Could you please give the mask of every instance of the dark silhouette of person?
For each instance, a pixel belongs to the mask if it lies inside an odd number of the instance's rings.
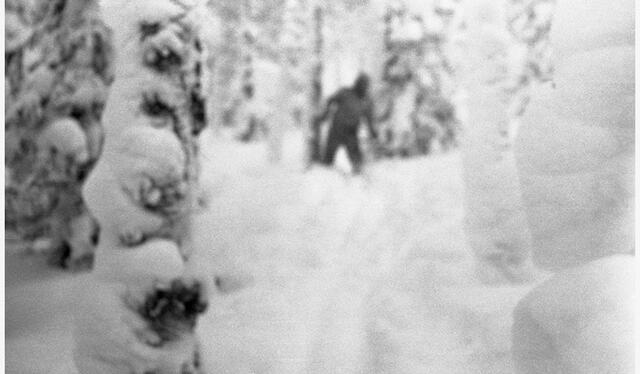
[[[268,131],[264,118],[261,118],[257,110],[257,105],[253,85],[248,84],[243,86],[242,91],[244,98],[244,110],[247,117],[243,118],[248,123],[242,123],[241,125],[246,127],[245,131],[239,135],[239,139],[244,142],[248,142],[254,140],[262,134],[263,137],[267,135]]]
[[[358,131],[363,119],[366,123],[371,137],[377,141],[377,132],[374,127],[373,108],[373,103],[369,95],[370,80],[366,74],[360,74],[352,87],[342,88],[328,99],[325,111],[319,116],[318,121],[322,122],[331,114],[333,114],[322,164],[332,165],[337,151],[341,146],[345,147],[355,174],[361,173],[363,158],[359,142]]]

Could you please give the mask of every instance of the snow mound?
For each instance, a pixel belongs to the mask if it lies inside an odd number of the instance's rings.
[[[429,373],[510,373],[509,344],[510,314],[526,288],[496,288],[480,286],[471,268],[473,263],[462,229],[463,208],[460,154],[453,154],[405,161],[391,160],[368,164],[364,176],[352,177],[325,167],[315,167],[303,172],[299,162],[274,166],[266,161],[266,144],[240,144],[203,138],[203,178],[210,182],[210,209],[193,220],[199,264],[218,282],[210,301],[210,308],[198,325],[205,368],[230,373]],[[24,292],[25,298],[20,305],[8,299],[8,325],[31,335],[21,341],[8,334],[7,355],[50,357],[54,373],[58,367],[70,367],[71,353],[61,348],[53,358],[45,345],[31,344],[39,339],[65,349],[71,341],[67,322],[57,322],[42,318],[40,326],[56,323],[63,328],[44,336],[36,323],[16,323],[21,311],[47,307],[51,300],[46,292],[33,293],[37,290],[51,290],[51,281],[38,281],[34,289],[24,290],[7,286],[11,297]],[[171,251],[160,242],[138,253],[131,249],[130,256],[162,257],[162,261],[150,261],[149,269],[138,269],[137,273],[178,271],[163,253]],[[115,319],[131,317],[108,313],[116,308],[104,299],[104,323],[96,333],[105,334]],[[28,360],[11,359],[9,372],[47,373],[30,368]],[[301,134],[287,134],[285,154],[299,152]],[[103,191],[105,203],[118,204],[110,191]],[[82,278],[65,279],[64,287],[87,281]],[[70,305],[68,301],[58,315],[66,316]]]
[[[54,150],[60,154],[65,155],[73,156],[78,162],[82,162],[88,160],[87,140],[83,130],[78,122],[69,118],[63,118],[54,121],[47,125],[38,136],[38,144],[39,148],[46,152]]]
[[[142,245],[132,248],[124,248],[118,251],[102,251],[94,266],[93,271],[94,276],[105,281],[116,281],[131,284],[151,283],[155,280],[168,281],[183,276],[185,266],[178,247],[174,242],[166,240],[150,240]]]
[[[514,357],[520,374],[569,372],[578,374],[607,372],[625,374],[634,372],[634,318],[635,314],[634,285],[637,264],[634,257],[617,255],[600,259],[579,267],[564,270],[531,291],[519,304],[515,312],[513,333],[514,345]]]

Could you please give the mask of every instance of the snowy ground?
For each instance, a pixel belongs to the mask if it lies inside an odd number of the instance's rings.
[[[204,172],[211,196],[211,209],[198,219],[198,242],[211,264],[211,273],[221,278],[224,291],[212,295],[211,308],[200,324],[205,363],[211,373],[510,373],[509,342],[512,309],[529,287],[492,288],[479,285],[473,273],[462,230],[462,186],[458,153],[404,161],[385,161],[371,165],[365,178],[351,178],[333,170],[318,168],[303,172],[300,157],[302,151],[300,134],[288,133],[283,162],[278,168],[267,163],[264,144],[238,145],[203,134]],[[87,275],[73,275],[46,268],[40,260],[7,251],[6,264],[6,372],[16,374],[73,373],[70,352],[70,311],[74,308],[71,287]]]

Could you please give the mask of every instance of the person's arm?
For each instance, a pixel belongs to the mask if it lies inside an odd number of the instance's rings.
[[[318,125],[323,122],[327,119],[337,103],[340,92],[338,92],[327,99],[327,102],[324,109],[321,113],[316,116],[315,121],[316,125]]]

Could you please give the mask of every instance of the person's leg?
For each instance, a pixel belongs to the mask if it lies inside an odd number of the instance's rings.
[[[348,155],[351,162],[354,174],[360,174],[362,167],[362,155],[359,144],[359,140],[357,135],[350,135],[345,139],[345,143]]]
[[[337,151],[341,143],[341,139],[337,135],[330,133],[328,137],[327,143],[323,159],[322,158],[322,163],[326,165],[332,165],[334,161]]]
[[[252,116],[248,119],[247,127],[244,132],[240,134],[240,140],[244,142],[248,142],[252,140],[254,136],[256,124],[256,119]]]

